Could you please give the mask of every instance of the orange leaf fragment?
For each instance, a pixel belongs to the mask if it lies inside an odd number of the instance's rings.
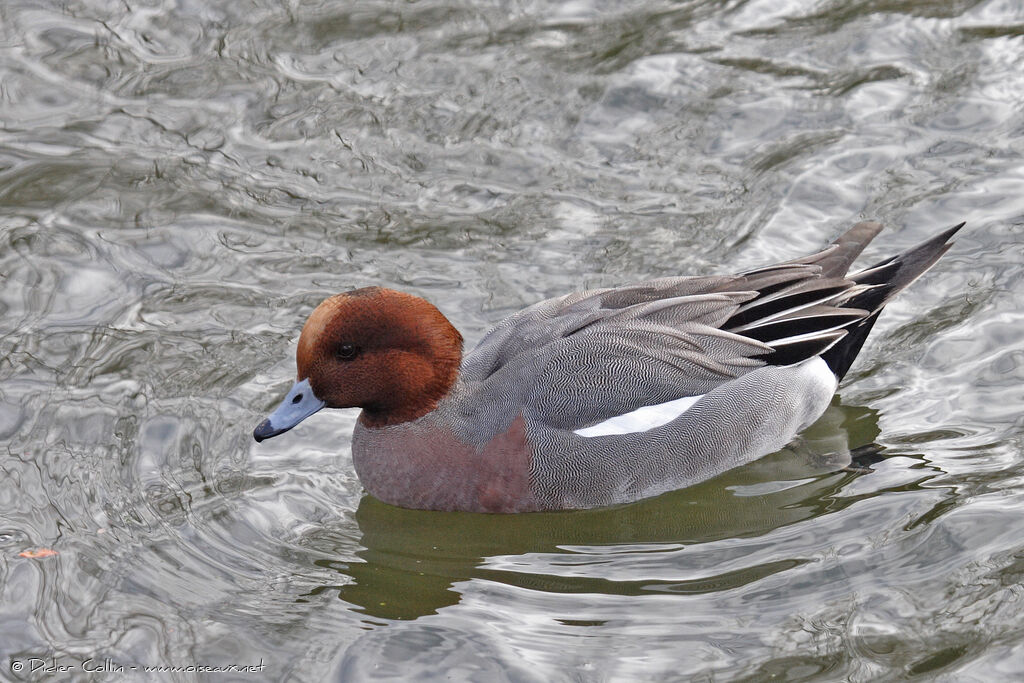
[[[57,551],[46,548],[39,548],[41,549],[28,550],[18,553],[20,557],[30,558],[35,559],[53,556],[58,554]]]

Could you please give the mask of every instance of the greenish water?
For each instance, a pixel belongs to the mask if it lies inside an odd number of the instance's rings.
[[[609,681],[632,680],[1008,680],[1024,676],[1024,313],[1024,8],[1011,1],[455,2],[35,2],[8,0],[0,15],[0,680],[340,680]],[[837,397],[824,433],[887,449],[869,471],[836,472],[786,450],[699,486],[628,506],[579,513],[496,516],[403,511],[365,497],[350,465],[351,411],[317,415],[285,437],[256,446],[250,431],[290,385],[296,336],[311,307],[336,290],[378,284],[423,295],[446,313],[471,344],[502,317],[549,295],[675,274],[731,272],[808,253],[863,217],[888,224],[864,260],[887,256],[963,219],[969,224],[940,265],[890,305]],[[195,670],[261,664],[258,672]],[[43,547],[58,554],[34,559],[19,554]],[[153,665],[194,668],[152,673]]]

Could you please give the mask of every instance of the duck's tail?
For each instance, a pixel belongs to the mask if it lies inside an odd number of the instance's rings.
[[[723,325],[724,330],[752,338],[769,346],[772,350],[760,356],[767,364],[790,365],[820,355],[839,379],[845,375],[862,347],[880,312],[890,299],[929,269],[950,247],[949,239],[965,224],[959,224],[906,251],[863,270],[847,273],[852,263],[883,227],[878,223],[864,222],[854,226],[822,251],[791,261],[750,271],[727,283],[730,290],[754,293],[749,300],[743,302]]]
[[[846,328],[847,334],[821,355],[835,375],[841,379],[847,372],[861,349],[879,314],[890,299],[931,268],[952,245],[949,241],[965,224],[963,222],[903,252],[857,272],[846,274],[846,279],[867,287],[842,304],[844,308],[861,309],[870,312],[867,316]],[[841,246],[846,237],[865,224],[858,224],[835,243]],[[857,234],[855,242],[859,245],[854,256],[867,243]],[[874,230],[867,239],[871,239],[878,231]]]

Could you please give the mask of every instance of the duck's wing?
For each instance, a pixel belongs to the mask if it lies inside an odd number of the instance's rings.
[[[682,297],[714,293],[739,295],[731,301],[739,301],[745,296],[753,300],[746,310],[774,301],[773,312],[780,312],[787,305],[815,299],[811,291],[821,283],[808,285],[806,290],[799,290],[800,284],[812,280],[842,278],[854,260],[882,227],[879,223],[863,222],[855,225],[822,251],[795,260],[758,269],[734,276],[684,276],[663,278],[620,287],[578,292],[539,302],[507,318],[491,329],[466,358],[462,368],[462,377],[471,382],[484,380],[521,355],[534,352],[537,348],[575,333],[589,325],[638,305],[660,300],[677,302],[681,310],[701,311],[704,304],[687,309]],[[760,309],[767,315],[769,308]]]
[[[777,292],[780,299],[761,295],[757,289],[699,294],[661,299],[610,311],[537,350],[539,362],[532,364],[528,384],[536,388],[526,403],[532,417],[550,426],[573,430],[642,408],[683,398],[700,396],[766,365],[792,365],[820,354],[845,337],[846,327],[864,319],[869,311],[841,307],[836,300],[857,286],[837,279],[818,277],[818,266],[794,265],[773,274],[801,278]]]
[[[506,320],[489,333],[463,364],[462,378],[498,401],[529,388],[518,401],[533,419],[556,428],[575,429],[649,405],[705,394],[720,385],[768,363],[793,363],[825,350],[845,334],[842,327],[867,315],[865,310],[845,309],[829,303],[855,283],[820,276],[820,265],[786,264],[747,275],[709,278],[672,278],[616,289],[593,291],[545,301]]]
[[[956,227],[904,253],[852,275],[845,275],[850,264],[881,227],[875,223],[860,223],[822,251],[799,259],[732,276],[667,278],[614,289],[595,290],[544,301],[503,321],[482,340],[463,365],[463,377],[471,382],[494,383],[507,396],[510,386],[531,387],[522,404],[534,419],[557,428],[576,429],[647,406],[688,397],[699,396],[765,365],[789,366],[821,355],[837,378],[846,372],[882,307],[890,297],[930,267],[947,248]]]
[[[636,305],[654,301],[703,294],[720,287],[727,286],[735,277],[675,277],[638,283],[619,288],[598,289],[573,293],[539,302],[506,318],[489,331],[466,357],[461,368],[462,379],[472,382],[485,380],[523,356],[531,356],[540,348],[576,333],[589,325]]]

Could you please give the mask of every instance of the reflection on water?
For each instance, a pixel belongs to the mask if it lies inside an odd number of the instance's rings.
[[[0,679],[45,680],[13,665],[37,658],[74,669],[91,656],[129,666],[259,664],[268,680],[395,679],[625,680],[643,678],[878,680],[904,676],[1010,681],[1024,671],[1021,607],[1022,315],[1024,198],[1024,12],[1009,2],[524,2],[196,3],[12,2],[0,6],[0,578]],[[436,303],[472,343],[495,321],[548,295],[666,275],[735,271],[812,252],[862,216],[890,225],[865,260],[905,247],[964,219],[969,225],[939,266],[889,306],[830,412],[794,447],[690,489],[610,510],[512,516],[433,513],[394,509],[365,496],[349,464],[350,411],[316,416],[285,441],[254,446],[248,430],[290,382],[295,335],[310,308],[334,291],[375,284],[411,291]],[[182,669],[174,680],[206,680]]]

